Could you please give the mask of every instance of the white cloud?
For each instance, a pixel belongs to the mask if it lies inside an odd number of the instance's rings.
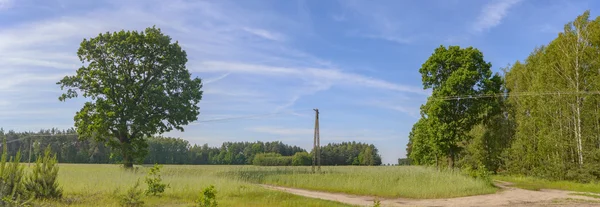
[[[314,133],[314,129],[306,128],[290,128],[272,127],[265,126],[261,127],[256,127],[246,128],[246,130],[263,133],[278,135],[286,136],[295,135],[310,135]]]
[[[402,44],[406,44],[410,43],[414,41],[412,38],[409,38],[401,36],[396,35],[392,35],[386,34],[388,35],[381,34],[379,35],[364,35],[365,37],[370,38],[376,39],[380,39],[397,43]]]
[[[405,101],[399,101],[393,102],[374,100],[376,101],[371,101],[366,103],[366,105],[368,105],[383,108],[392,110],[400,112],[408,115],[414,118],[419,118],[420,116],[420,110],[419,108],[411,107],[406,106]]]
[[[230,74],[232,73],[226,73],[222,75],[214,78],[205,79],[203,82],[204,84],[208,84],[216,82],[225,78]]]
[[[513,6],[522,0],[497,0],[486,5],[485,5],[475,23],[473,24],[472,29],[476,32],[481,32],[488,29],[492,28],[500,24],[502,20],[507,14],[509,9]]]
[[[255,74],[267,76],[281,76],[303,78],[307,80],[318,80],[327,83],[331,83],[344,85],[351,85],[395,91],[427,95],[427,91],[417,87],[402,85],[393,83],[383,80],[364,76],[359,74],[349,73],[334,69],[308,68],[276,67],[263,65],[249,64],[233,62],[206,61],[200,63],[196,70],[198,72],[223,72],[242,73]]]
[[[265,30],[261,29],[253,28],[243,28],[243,30],[257,36],[261,37],[265,39],[276,41],[284,41],[285,39],[286,38],[282,35],[278,33]]]

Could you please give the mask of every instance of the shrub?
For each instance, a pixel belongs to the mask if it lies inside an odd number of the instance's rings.
[[[216,199],[216,190],[215,190],[213,185],[208,186],[210,187],[205,188],[200,196],[200,197],[196,202],[198,206],[199,207],[217,207],[218,205]]]
[[[290,166],[292,163],[292,156],[282,156],[281,154],[275,153],[258,153],[254,158],[253,163],[254,165],[265,166]]]
[[[379,199],[376,199],[372,202],[374,202],[373,207],[381,207],[381,204]]]
[[[21,206],[28,206],[34,198],[26,191],[23,180],[24,176],[24,166],[19,163],[21,156],[20,150],[15,157],[11,157],[10,160],[7,160],[8,156],[8,152],[7,147],[6,140],[3,140],[3,146],[2,155],[0,159],[0,206],[14,207]]]
[[[56,155],[51,155],[51,148],[47,146],[43,157],[38,157],[30,175],[27,180],[25,184],[26,188],[29,192],[33,193],[36,198],[46,199],[57,198],[62,198],[62,190],[59,186],[57,180],[59,168],[57,162]]]
[[[155,163],[154,167],[149,170],[148,174],[145,179],[146,184],[147,183],[148,187],[146,191],[145,192],[146,195],[151,195],[156,196],[164,192],[167,187],[170,187],[166,184],[162,183],[162,179],[160,175],[160,168],[163,167],[156,164]]]
[[[470,165],[467,165],[463,167],[463,172],[474,178],[482,180],[487,184],[491,186],[493,186],[493,181],[491,177],[491,173],[492,174],[483,164],[479,164],[477,168],[473,169]]]
[[[310,155],[306,152],[296,152],[292,158],[292,165],[297,166],[308,166],[312,164],[312,159]]]
[[[120,205],[124,207],[139,207],[144,205],[144,203],[142,200],[143,191],[139,188],[140,183],[139,180],[132,187],[128,189],[128,190],[125,194],[121,196],[120,201]]]

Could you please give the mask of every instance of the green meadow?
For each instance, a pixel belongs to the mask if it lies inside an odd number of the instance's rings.
[[[143,196],[144,206],[193,206],[201,191],[210,185],[214,185],[217,192],[217,201],[220,206],[348,206],[340,203],[298,196],[282,192],[266,189],[256,184],[267,184],[323,191],[383,197],[442,198],[492,193],[497,190],[481,181],[452,172],[439,171],[424,167],[402,166],[353,167],[349,166],[337,167],[323,167],[321,173],[311,174],[311,167],[281,167],[190,165],[166,165],[161,170],[162,180],[170,186],[160,197],[150,196]],[[60,164],[59,182],[64,191],[63,199],[56,201],[35,201],[46,206],[119,206],[119,197],[139,179],[143,190],[147,187],[143,179],[150,167],[136,166],[136,170],[130,171],[124,170],[120,165],[100,164]]]

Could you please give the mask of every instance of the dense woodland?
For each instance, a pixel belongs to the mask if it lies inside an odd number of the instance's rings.
[[[600,179],[600,18],[591,20],[587,11],[565,26],[555,39],[546,45],[536,47],[524,61],[518,61],[504,69],[504,76],[491,75],[491,64],[483,61],[483,55],[474,48],[438,48],[421,69],[425,88],[432,88],[432,94],[421,108],[422,117],[413,127],[407,149],[409,161],[413,164],[461,167],[465,169],[483,168],[495,172],[504,172],[553,179],[565,179],[585,182]],[[398,160],[406,164],[408,160]]]
[[[225,142],[219,147],[211,147],[207,144],[201,145],[191,145],[186,139],[158,136],[146,138],[147,146],[147,154],[143,160],[138,160],[137,163],[150,164],[191,164],[236,165],[253,164],[254,157],[258,154],[268,153],[283,157],[289,157],[289,161],[283,165],[292,165],[292,156],[296,155],[296,165],[312,165],[312,155],[300,147],[287,145],[277,141],[271,142]],[[14,157],[19,149],[23,155],[21,161],[27,162],[30,154],[32,162],[49,146],[57,154],[57,158],[60,163],[122,163],[121,153],[116,152],[103,144],[92,139],[79,140],[77,134],[74,130],[62,130],[52,129],[50,130],[41,130],[35,133],[29,132],[0,131],[0,138],[6,138],[9,155]],[[331,144],[322,147],[322,165],[381,165],[381,159],[374,145],[352,142],[347,142],[339,144]]]

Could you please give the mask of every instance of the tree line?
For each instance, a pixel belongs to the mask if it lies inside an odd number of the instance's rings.
[[[143,139],[147,144],[146,156],[140,158],[134,163],[145,164],[181,164],[204,165],[240,165],[253,164],[254,158],[258,155],[268,154],[280,157],[289,157],[289,163],[286,159],[283,165],[292,165],[292,156],[296,158],[294,165],[312,165],[312,154],[297,146],[288,145],[279,141],[267,142],[224,142],[220,147],[212,147],[207,144],[199,145],[190,143],[185,139],[160,136],[154,136]],[[17,152],[21,150],[21,161],[26,162],[30,160],[35,161],[44,150],[49,147],[56,153],[57,161],[61,163],[123,163],[122,154],[100,142],[93,139],[79,139],[75,130],[71,129],[66,130],[50,129],[33,132],[25,132],[5,131],[0,128],[0,138],[6,137],[7,141],[8,156],[16,156]],[[346,142],[339,144],[331,144],[322,147],[322,165],[381,165],[381,159],[375,146],[356,142]]]
[[[420,69],[425,89],[432,89],[432,94],[421,108],[421,118],[414,124],[409,136],[407,151],[408,160],[400,160],[403,164],[434,165],[445,167],[457,167],[465,169],[483,169],[498,173],[502,172],[560,180],[566,179],[586,182],[600,179],[600,69],[600,18],[591,19],[587,11],[567,24],[554,40],[547,44],[535,48],[524,61],[518,61],[503,69],[503,75],[491,73],[491,63],[484,61],[482,52],[474,48],[461,48],[454,46],[437,48]]]

